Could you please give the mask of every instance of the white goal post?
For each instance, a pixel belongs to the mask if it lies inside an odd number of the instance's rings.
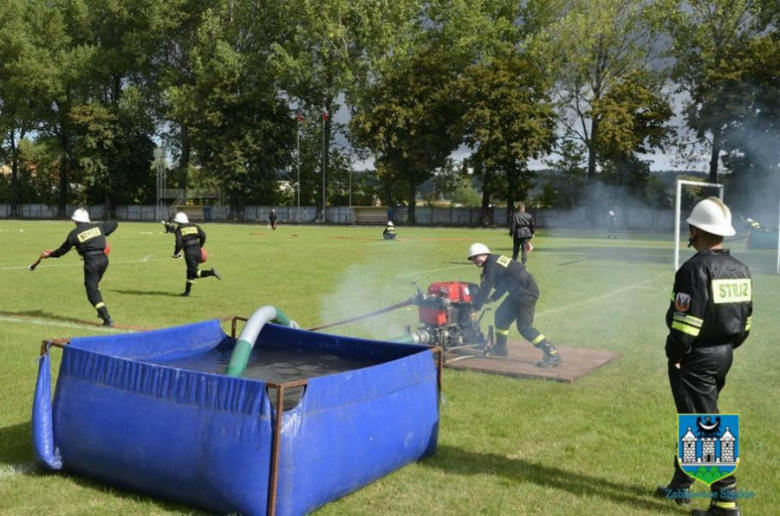
[[[722,202],[724,193],[724,186],[720,184],[683,180],[676,180],[675,201],[675,245],[674,268],[675,272],[679,269],[680,261],[680,245],[681,199],[682,185],[688,186],[707,187],[718,188],[718,196]],[[778,270],[780,270],[780,257],[778,263]]]

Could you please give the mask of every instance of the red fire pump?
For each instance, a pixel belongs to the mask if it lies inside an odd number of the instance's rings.
[[[405,334],[389,340],[394,342],[424,344],[441,347],[447,353],[468,351],[482,353],[492,347],[494,338],[494,328],[490,326],[486,337],[480,329],[481,319],[490,308],[486,308],[480,316],[474,308],[474,300],[478,297],[479,286],[473,283],[463,282],[437,282],[430,285],[426,293],[414,282],[417,292],[412,298],[373,312],[341,321],[311,328],[311,332],[372,317],[411,305],[418,306],[421,327],[413,332],[408,325]]]
[[[489,326],[487,338],[480,329],[481,316],[478,316],[473,303],[478,294],[479,286],[473,283],[463,282],[434,282],[428,288],[427,293],[422,292],[415,281],[418,292],[411,300],[411,304],[418,306],[419,318],[422,326],[414,332],[408,331],[406,336],[393,340],[441,346],[447,353],[462,350],[476,350],[483,351],[493,345],[493,327]]]

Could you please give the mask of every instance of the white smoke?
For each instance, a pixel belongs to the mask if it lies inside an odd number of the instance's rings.
[[[323,296],[320,311],[322,324],[328,324],[354,318],[407,300],[417,293],[409,281],[399,281],[391,276],[384,274],[381,269],[362,265],[352,265],[345,271],[336,291]],[[387,340],[403,335],[406,325],[411,325],[412,331],[418,327],[417,306],[408,306],[387,313],[322,330],[334,334],[370,338],[376,340]]]

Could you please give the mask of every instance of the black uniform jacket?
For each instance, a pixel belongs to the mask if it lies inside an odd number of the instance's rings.
[[[534,235],[535,232],[533,219],[531,215],[525,212],[518,212],[520,211],[514,213],[511,221],[510,234],[513,238],[529,238]]]
[[[383,236],[391,235],[395,235],[396,233],[396,231],[394,227],[391,227],[389,226],[385,228],[383,232]]]
[[[732,257],[727,249],[707,249],[699,252],[683,264],[676,274],[671,303],[666,316],[666,323],[670,330],[666,345],[666,355],[669,360],[676,363],[681,361],[692,348],[713,346],[731,343],[735,348],[741,345],[749,335],[752,315],[752,282],[749,270],[744,264]]]
[[[94,254],[105,253],[106,243],[106,237],[115,231],[119,224],[113,220],[99,223],[78,223],[76,227],[68,235],[64,243],[57,249],[49,254],[50,257],[57,258],[67,253],[75,246],[78,253],[82,256]]]
[[[271,222],[275,222],[278,220],[278,216],[275,212],[271,212],[269,215],[269,221]]]
[[[189,249],[193,247],[199,251],[200,247],[204,246],[206,241],[206,235],[199,226],[193,223],[187,223],[183,224],[179,224],[176,230],[175,235],[176,242],[175,246],[174,255],[178,255],[183,248]]]
[[[525,287],[530,276],[525,266],[521,263],[502,255],[494,254],[490,254],[483,266],[479,295],[474,304],[475,310],[480,310],[489,297],[496,301],[502,297],[506,292],[515,293],[521,292]],[[490,295],[491,289],[496,289],[491,297]]]

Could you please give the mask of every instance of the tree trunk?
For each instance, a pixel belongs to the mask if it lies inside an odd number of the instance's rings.
[[[490,223],[490,191],[483,182],[482,200],[481,207],[481,214],[480,221],[481,225],[486,226]]]
[[[188,185],[188,173],[191,156],[191,146],[188,128],[185,124],[180,124],[181,146],[181,153],[177,176],[177,186],[181,189],[186,189]]]
[[[595,117],[591,122],[591,133],[589,141],[587,145],[588,151],[588,171],[587,175],[589,182],[597,180],[596,179],[597,170],[596,172],[597,154],[595,148],[595,144],[597,140],[599,129],[599,121]]]
[[[709,183],[717,183],[718,179],[719,157],[722,146],[722,134],[719,128],[713,132],[713,138],[709,170]]]
[[[323,216],[323,223],[324,221],[325,207],[327,203],[328,167],[329,163],[329,152],[332,133],[332,118],[333,98],[327,96],[324,101],[323,126],[322,161],[321,169],[322,175],[322,187],[321,212]],[[327,112],[327,119],[324,117]]]
[[[409,194],[407,214],[408,214],[408,224],[412,225],[416,223],[415,215],[416,201],[416,181],[414,177],[409,178],[409,184],[410,190]]]
[[[59,188],[58,211],[58,215],[60,219],[65,219],[67,215],[66,210],[69,197],[69,161],[70,157],[69,148],[69,138],[63,123],[61,126],[61,133],[59,137],[60,149],[59,176]]]
[[[12,160],[11,167],[12,171],[11,175],[10,192],[10,204],[11,211],[10,216],[14,218],[18,216],[18,160],[18,148],[16,144],[15,134],[12,130],[10,140]]]
[[[518,182],[517,171],[513,168],[508,170],[507,175],[508,186],[506,200],[507,225],[510,222],[514,212],[514,202],[517,196],[517,186]]]

